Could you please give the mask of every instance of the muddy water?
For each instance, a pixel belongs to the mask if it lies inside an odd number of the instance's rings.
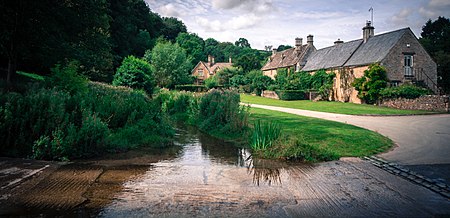
[[[99,214],[104,217],[114,217],[133,216],[142,217],[153,216],[157,217],[164,216],[259,216],[280,216],[284,213],[281,207],[291,204],[296,204],[295,198],[285,198],[291,195],[288,184],[298,179],[292,176],[302,172],[312,170],[313,166],[303,165],[291,166],[274,161],[253,160],[248,150],[215,140],[191,129],[189,130],[180,130],[176,142],[183,147],[176,158],[156,163],[142,175],[125,183],[123,191],[115,196],[115,200]]]

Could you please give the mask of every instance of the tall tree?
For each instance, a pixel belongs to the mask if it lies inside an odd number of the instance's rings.
[[[175,42],[175,40],[179,33],[186,33],[187,31],[187,29],[184,23],[176,18],[172,17],[165,17],[161,19],[163,19],[163,23],[164,25],[161,31],[164,38],[172,42]]]
[[[205,44],[204,51],[205,55],[211,55],[216,58],[214,59],[218,62],[224,62],[229,60],[225,60],[229,57],[225,57],[219,46],[219,42],[216,40],[212,38],[209,38],[205,40]]]
[[[204,43],[203,39],[196,34],[186,33],[181,33],[177,36],[176,41],[180,46],[180,47],[184,49],[189,57],[190,57],[192,65],[196,65],[198,62],[206,59],[206,56],[204,52]]]
[[[443,88],[446,93],[450,93],[450,19],[443,17],[438,17],[438,19],[434,21],[428,20],[422,29],[421,38],[419,40],[437,64],[438,68],[438,85]]]
[[[172,88],[176,85],[181,84],[187,84],[193,81],[190,75],[190,71],[192,67],[184,49],[180,47],[177,43],[173,44],[170,42],[158,42],[151,52],[149,49],[146,53],[145,58],[153,66],[155,78],[156,82],[159,87]]]
[[[239,40],[235,42],[235,45],[239,47],[247,48],[251,48],[251,47],[247,39],[243,38],[239,38]]]

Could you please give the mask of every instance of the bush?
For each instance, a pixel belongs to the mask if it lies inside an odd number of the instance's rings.
[[[175,88],[177,90],[183,91],[198,92],[203,92],[207,90],[206,86],[204,85],[176,85]]]
[[[273,145],[275,140],[276,140],[280,137],[281,133],[281,129],[280,129],[279,125],[278,125],[274,123],[265,123],[258,120],[254,123],[253,132],[250,145],[253,150],[258,151],[264,151],[269,148]]]
[[[276,158],[278,159],[281,158],[289,160],[299,160],[307,162],[311,162],[328,161],[335,160],[339,159],[339,155],[331,151],[325,150],[311,145],[306,142],[302,139],[296,138],[291,138],[289,139],[285,137],[280,137],[274,144],[271,149],[268,149],[264,154],[265,157]]]
[[[97,155],[109,149],[124,148],[137,145],[159,144],[166,137],[172,136],[173,132],[161,110],[161,105],[157,102],[152,100],[144,93],[124,87],[117,87],[96,83],[89,83],[86,93],[71,94],[63,90],[43,88],[37,85],[30,87],[28,91],[22,94],[13,92],[5,93],[0,93],[0,132],[2,136],[0,140],[0,153],[9,156],[30,156],[38,159],[61,160]],[[131,133],[127,136],[136,135],[143,137],[133,138],[123,137],[126,131]]]
[[[267,90],[269,86],[273,84],[275,80],[271,80],[273,79],[269,77],[261,74],[261,75],[255,77],[252,82],[252,86],[256,94],[256,95],[260,96],[263,90]]]
[[[306,99],[306,95],[305,91],[299,90],[276,90],[276,92],[280,100],[304,100]]]
[[[232,135],[241,134],[248,126],[248,114],[245,107],[240,105],[240,97],[237,92],[228,90],[217,90],[213,89],[201,97],[198,108],[197,126],[203,131],[214,134],[227,135]]]
[[[207,79],[205,79],[204,83],[206,87],[206,88],[210,89],[218,87],[219,83],[218,84],[218,80],[216,76],[212,76],[208,77]]]
[[[154,77],[153,72],[149,63],[144,60],[139,59],[133,56],[127,56],[122,62],[121,66],[118,68],[113,80],[112,84],[116,86],[125,86],[130,87],[136,89],[141,89],[145,90],[148,94],[152,94],[154,86]]]
[[[360,78],[355,79],[352,84],[358,92],[358,97],[366,102],[364,103],[372,104],[380,99],[380,91],[386,87],[388,79],[387,80],[386,72],[385,68],[377,64],[371,64],[368,69],[364,71],[364,76]]]
[[[72,61],[64,65],[58,64],[53,68],[51,70],[51,75],[48,77],[46,79],[47,86],[51,88],[54,87],[60,90],[68,91],[70,94],[74,94],[78,92],[87,92],[87,86],[88,80],[82,76],[78,74],[79,68],[79,63],[76,61]]]
[[[425,88],[418,87],[414,85],[406,84],[396,87],[391,87],[382,89],[380,92],[381,97],[386,99],[399,98],[403,98],[412,99],[417,98],[424,95],[431,94],[432,94],[431,91]]]
[[[316,72],[316,73],[312,75],[311,80],[311,89],[318,90],[319,94],[321,95],[323,99],[328,99],[331,90],[333,86],[333,80],[336,74],[332,73],[328,73],[327,74],[325,70],[320,70]]]

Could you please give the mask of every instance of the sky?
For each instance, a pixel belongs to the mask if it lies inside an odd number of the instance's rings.
[[[331,46],[338,38],[345,42],[362,38],[362,28],[368,20],[371,20],[371,13],[368,9],[373,8],[373,25],[375,29],[375,35],[403,28],[410,27],[419,39],[422,27],[429,19],[434,20],[439,16],[450,17],[450,0],[379,0],[375,1],[361,0],[350,1],[338,0],[145,0],[152,11],[166,17],[175,17],[181,20],[187,26],[188,32],[197,34],[204,39],[213,38],[221,42],[234,42],[241,38],[247,38],[252,48],[265,49],[265,46],[294,45],[296,36],[304,39],[302,43],[306,43],[306,37],[310,34],[314,36],[314,44],[317,49]]]

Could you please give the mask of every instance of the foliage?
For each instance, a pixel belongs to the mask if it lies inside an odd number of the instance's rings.
[[[270,123],[261,122],[261,120],[258,120],[254,123],[253,128],[253,132],[250,145],[253,150],[256,151],[263,151],[267,149],[271,148],[274,143],[274,141],[278,139],[281,135],[281,130],[279,126],[275,123],[269,122]]]
[[[145,59],[153,66],[156,83],[159,87],[173,88],[177,85],[183,84],[187,84],[192,82],[192,78],[190,74],[191,66],[190,61],[187,57],[186,53],[177,43],[173,44],[169,42],[158,42],[151,52],[146,52]]]
[[[360,78],[356,78],[352,84],[358,92],[358,97],[365,101],[365,103],[370,104],[374,103],[380,99],[380,92],[383,88],[387,87],[387,82],[386,69],[378,64],[371,64],[368,69],[364,71],[364,76]]]
[[[381,97],[386,99],[395,98],[403,98],[412,99],[417,98],[424,95],[431,94],[430,90],[420,87],[418,87],[414,85],[407,84],[403,84],[403,85],[396,87],[390,87],[382,89],[380,92]]]
[[[319,70],[312,75],[311,80],[311,89],[318,90],[320,95],[325,99],[328,99],[331,90],[333,85],[333,80],[336,74],[332,73],[328,73],[327,74],[325,70]]]
[[[230,87],[234,87],[237,88],[241,86],[246,85],[250,82],[249,81],[247,77],[243,75],[235,75],[229,79],[230,85]]]
[[[305,91],[299,90],[276,90],[276,92],[280,100],[287,100],[285,101],[294,100],[304,100],[305,98]]]
[[[231,78],[238,75],[243,75],[242,70],[238,69],[240,68],[230,67],[232,68],[225,68],[218,71],[215,76],[216,76],[219,84],[225,87],[229,87],[231,86],[230,81]]]
[[[279,52],[292,48],[292,46],[288,45],[279,45],[277,49],[276,48],[277,52]]]
[[[205,85],[192,85],[188,84],[186,85],[176,85],[175,88],[176,90],[185,91],[198,92],[202,92],[208,89],[206,87]]]
[[[234,91],[226,90],[219,90],[213,89],[201,97],[200,101],[197,120],[199,129],[212,134],[231,135],[241,134],[248,126],[248,115],[245,107],[240,105],[240,99],[239,94]]]
[[[292,138],[282,137],[275,142],[271,149],[268,149],[264,154],[265,157],[276,158],[278,159],[281,158],[289,160],[296,160],[307,162],[311,162],[330,161],[339,159],[339,155],[335,152],[327,149],[322,149],[318,147],[310,145],[304,138]]]
[[[126,149],[133,146],[144,145],[163,145],[166,138],[173,134],[173,129],[169,126],[158,102],[152,101],[142,92],[123,87],[115,87],[98,83],[89,83],[87,93],[79,92],[71,94],[63,90],[45,88],[35,84],[22,94],[16,92],[0,93],[0,134],[5,137],[1,138],[0,154],[12,156],[20,156],[27,155],[33,158],[63,160],[96,155],[107,150]]]
[[[254,78],[252,82],[252,86],[256,92],[257,95],[260,96],[263,90],[267,90],[269,86],[273,84],[275,82],[272,80],[273,79],[269,77],[261,74],[261,75],[258,76]]]
[[[235,42],[235,46],[245,48],[251,48],[251,47],[247,39],[243,38],[239,38],[239,40]]]
[[[204,43],[203,39],[196,34],[186,33],[181,33],[176,37],[176,41],[179,46],[185,50],[190,60],[191,65],[194,66],[200,61],[206,59],[206,54],[203,52],[204,48]]]
[[[287,69],[282,68],[284,69],[281,69],[277,70],[277,74],[275,77],[275,82],[277,86],[277,89],[288,90],[307,90],[311,89],[311,76],[309,73],[305,72],[296,72],[288,73]]]
[[[219,83],[216,75],[212,75],[214,76],[211,76],[204,80],[205,87],[209,89],[215,88],[219,86]]]
[[[127,86],[136,89],[141,89],[145,90],[148,94],[152,95],[154,84],[154,79],[153,72],[150,65],[145,61],[137,58],[133,56],[128,56],[123,60],[122,65],[118,68],[116,73],[112,84],[116,86]]]
[[[175,40],[179,35],[187,32],[187,29],[184,23],[180,20],[174,17],[164,17],[162,18],[164,26],[161,31],[164,38],[172,42],[175,42]]]
[[[420,42],[431,56],[437,65],[438,77],[438,85],[443,88],[446,93],[450,93],[450,19],[443,17],[439,17],[434,21],[428,20],[422,29],[421,37],[423,37],[419,39]]]
[[[87,92],[87,84],[88,80],[82,76],[78,74],[79,67],[79,63],[76,61],[72,61],[62,66],[61,64],[57,64],[54,68],[51,69],[52,73],[49,77],[46,78],[47,86],[51,87],[55,87],[59,89],[71,93],[69,94],[74,94],[78,92]]]
[[[192,93],[188,92],[180,91],[182,92],[176,91],[163,91],[159,93],[157,98],[162,104],[162,110],[173,118],[177,121],[181,121],[186,122],[189,124],[195,124],[198,116],[198,106],[200,98]]]

